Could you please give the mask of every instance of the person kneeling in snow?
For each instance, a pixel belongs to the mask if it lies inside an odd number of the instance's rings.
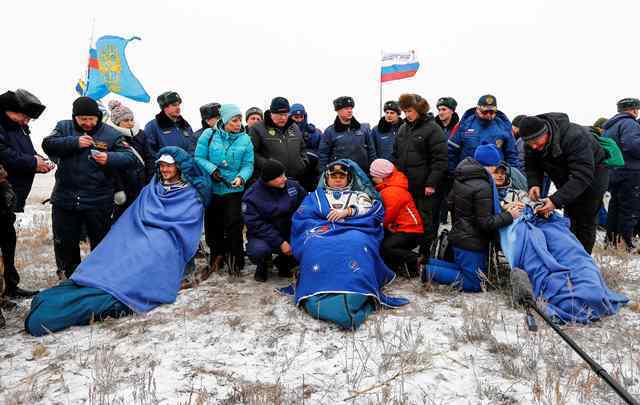
[[[497,190],[492,175],[501,161],[500,151],[492,144],[477,147],[474,158],[466,158],[456,168],[453,188],[448,201],[453,223],[448,239],[453,251],[454,263],[436,259],[431,259],[424,269],[423,280],[446,284],[456,285],[464,291],[477,292],[481,290],[481,281],[480,272],[485,273],[487,269],[488,250],[490,241],[495,238],[498,229],[509,225],[521,215],[522,207],[519,203],[507,205],[503,211],[500,205]]]
[[[346,329],[355,329],[362,324],[378,304],[394,307],[408,303],[407,299],[388,297],[381,292],[381,288],[393,280],[396,276],[382,261],[379,251],[383,235],[382,221],[384,214],[384,209],[367,177],[357,164],[350,160],[342,159],[329,164],[316,191],[305,198],[293,217],[292,238],[293,253],[301,267],[294,292],[290,287],[280,291],[295,294],[295,303],[302,306],[315,318],[334,322]]]
[[[268,279],[267,262],[275,252],[278,256],[274,263],[278,269],[280,277],[290,277],[291,271],[296,265],[295,260],[292,256],[292,251],[290,243],[291,225],[291,217],[307,194],[304,188],[297,182],[286,177],[284,165],[277,160],[269,159],[263,164],[260,178],[247,190],[242,200],[242,210],[244,221],[247,227],[247,254],[251,261],[256,264],[255,281],[264,282]]]
[[[212,191],[211,179],[182,148],[166,147],[160,150],[154,178],[142,191],[131,207],[125,211],[104,239],[78,267],[70,279],[40,293],[33,299],[30,312],[25,321],[25,330],[36,337],[77,325],[86,325],[95,320],[101,320],[107,317],[119,317],[136,312],[147,312],[162,304],[175,302],[185,267],[195,255],[202,231],[204,209],[210,202]]]
[[[382,243],[381,254],[386,264],[396,273],[405,274],[409,277],[417,277],[419,273],[419,254],[413,251],[419,244],[424,231],[422,219],[411,195],[408,190],[408,178],[389,161],[384,159],[375,159],[371,165],[370,172],[372,180],[380,194],[385,209],[384,220],[385,237]]]

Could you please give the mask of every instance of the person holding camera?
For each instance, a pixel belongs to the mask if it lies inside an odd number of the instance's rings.
[[[42,145],[44,152],[58,165],[55,184],[51,198],[52,207],[52,224],[54,239],[54,247],[59,278],[70,277],[80,262],[80,253],[79,244],[83,226],[86,228],[91,248],[94,249],[110,229],[114,194],[115,171],[129,169],[137,165],[137,159],[120,133],[110,126],[102,123],[102,114],[95,100],[84,96],[74,100],[72,120],[59,121],[51,134],[44,139]]]

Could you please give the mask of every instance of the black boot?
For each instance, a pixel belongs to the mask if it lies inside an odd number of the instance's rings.
[[[256,270],[254,276],[255,281],[260,282],[266,282],[268,278],[268,272],[265,263],[261,263],[257,265]]]
[[[38,294],[39,292],[40,291],[27,290],[16,286],[5,293],[7,297],[16,299],[17,298],[30,298]]]
[[[406,257],[403,263],[400,267],[399,275],[409,278],[414,278],[420,276],[420,271],[422,264],[419,255],[413,254],[407,257]]]
[[[292,275],[292,270],[296,264],[294,256],[289,256],[279,255],[273,262],[275,266],[278,270],[278,276],[285,278],[290,278]]]
[[[6,326],[6,322],[1,309],[0,310],[0,328],[4,328]]]

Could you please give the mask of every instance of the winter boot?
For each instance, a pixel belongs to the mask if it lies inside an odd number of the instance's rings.
[[[278,269],[278,276],[285,278],[289,278],[293,275],[291,271],[296,264],[295,259],[291,256],[278,255],[273,262],[274,266]]]
[[[405,258],[404,263],[400,267],[399,275],[408,278],[414,278],[420,276],[420,270],[423,265],[421,261],[422,258],[415,253]]]
[[[6,322],[1,309],[0,310],[0,329],[5,327],[6,326]]]
[[[210,256],[209,265],[200,272],[198,279],[198,284],[206,280],[215,272],[219,272],[223,264],[224,259],[225,258],[221,255]]]
[[[260,282],[266,282],[268,278],[268,271],[264,262],[260,263],[256,266],[256,270],[254,276],[255,281]]]

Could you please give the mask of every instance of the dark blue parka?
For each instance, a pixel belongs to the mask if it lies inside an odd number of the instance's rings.
[[[370,163],[377,158],[374,143],[372,139],[369,124],[365,123],[361,124],[353,117],[349,125],[345,125],[341,123],[338,117],[335,118],[334,124],[328,127],[323,134],[319,150],[319,164],[322,171],[328,163],[341,159],[350,159],[357,163],[364,172],[368,174]]]
[[[448,148],[449,156],[449,171],[452,173],[457,165],[463,160],[468,157],[473,158],[476,148],[483,144],[495,144],[501,152],[503,159],[508,165],[519,169],[523,169],[523,163],[520,159],[514,138],[512,134],[511,123],[505,114],[499,110],[493,120],[483,120],[478,117],[476,113],[476,108],[471,108],[465,112],[454,135],[449,140]]]
[[[42,145],[44,151],[58,166],[55,176],[56,181],[51,198],[52,204],[61,208],[69,210],[111,209],[113,205],[114,184],[117,170],[133,168],[137,163],[137,159],[123,140],[123,136],[110,126],[99,122],[97,127],[89,133],[97,143],[102,144],[108,154],[107,164],[103,166],[98,164],[91,156],[91,148],[80,148],[78,138],[85,133],[74,124],[74,120],[64,120],[58,122],[53,132],[44,139]]]
[[[614,169],[617,170],[640,170],[640,123],[637,122],[632,115],[626,112],[623,112],[616,115],[606,122],[603,127],[605,130],[603,136],[614,140],[622,152],[625,163],[624,169]]]
[[[153,159],[157,158],[158,151],[163,147],[172,146],[180,147],[192,156],[194,155],[197,139],[189,123],[180,116],[176,122],[168,118],[164,112],[160,112],[155,118],[146,124],[144,131],[146,138],[147,152]]]
[[[377,158],[389,160],[392,160],[393,154],[394,143],[400,127],[404,122],[401,118],[394,124],[387,122],[384,117],[381,117],[377,126],[373,128],[371,133],[373,141],[375,145],[376,153]]]
[[[22,212],[27,198],[32,187],[37,166],[37,162],[35,157],[36,153],[30,137],[30,132],[28,127],[20,125],[10,120],[6,115],[4,111],[0,109],[0,164],[2,164],[8,173],[8,180],[12,187],[16,195],[16,212]]]
[[[288,179],[285,188],[277,188],[268,186],[260,178],[247,190],[242,200],[242,210],[245,223],[247,227],[247,239],[259,239],[267,243],[274,251],[278,250],[283,241],[289,241],[291,232],[292,216],[307,194],[303,187],[296,181]]]

